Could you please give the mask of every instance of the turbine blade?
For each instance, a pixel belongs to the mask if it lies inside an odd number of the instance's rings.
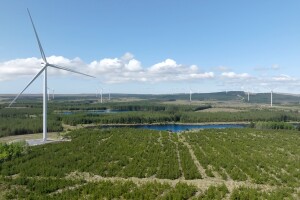
[[[48,64],[48,66],[59,69],[75,73],[90,77],[95,78],[96,78],[96,77],[83,73],[77,71],[64,67],[62,67],[58,65],[52,64]]]
[[[35,27],[30,13],[29,9],[27,8],[28,13],[33,27],[35,34],[38,44],[42,58],[44,61],[45,62],[47,63],[46,57],[45,55],[40,41]]]
[[[8,107],[10,107],[18,98],[31,84],[45,69],[47,66],[46,66],[42,68],[34,77],[27,85],[13,100],[9,105]]]

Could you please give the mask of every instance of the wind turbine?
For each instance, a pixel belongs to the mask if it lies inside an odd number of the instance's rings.
[[[249,100],[250,93],[248,89],[247,96],[248,94],[248,99],[247,99],[249,103],[250,98]]]
[[[271,108],[273,105],[273,91],[272,89],[270,93],[271,97]]]
[[[43,61],[41,64],[42,68],[27,85],[13,100],[9,105],[9,108],[18,98],[31,84],[33,82],[43,73],[44,73],[43,87],[43,142],[46,142],[47,140],[47,92],[47,68],[50,67],[67,71],[79,74],[86,76],[95,78],[96,77],[86,74],[64,67],[54,64],[48,63],[48,62],[43,49],[40,41],[35,27],[30,13],[29,9],[27,9],[30,20],[34,31],[35,35]]]
[[[270,107],[274,106],[273,105],[273,93],[276,88],[275,86],[275,88],[273,87],[274,88],[268,87],[266,84],[266,86],[270,91],[270,99],[271,99],[270,103]],[[265,85],[265,84],[264,83],[264,85]]]
[[[243,92],[247,94],[247,100],[249,103],[250,99],[250,92],[249,88]],[[244,87],[241,88],[244,89]]]
[[[189,97],[189,101],[192,102],[192,92],[191,88],[189,88],[189,92],[190,96]]]
[[[103,88],[101,88],[100,91],[100,95],[101,101],[99,102],[103,103]]]

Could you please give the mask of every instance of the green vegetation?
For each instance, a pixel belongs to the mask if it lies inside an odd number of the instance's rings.
[[[295,129],[297,128],[292,125],[292,124],[284,122],[255,122],[257,123],[250,124],[250,128],[251,127],[258,129],[285,129],[290,130]]]
[[[240,107],[235,107],[233,113],[228,110],[217,112],[201,112],[217,104],[197,103],[186,104],[174,101],[175,96],[169,95],[132,96],[153,99],[127,102],[107,102],[100,104],[97,99],[81,97],[58,98],[49,102],[48,123],[48,131],[63,131],[63,124],[71,125],[88,124],[124,124],[226,122],[251,122],[251,128],[239,129],[201,130],[174,134],[169,132],[126,128],[109,128],[101,129],[87,128],[69,132],[65,137],[70,138],[70,142],[55,143],[39,146],[27,147],[24,143],[0,144],[0,198],[9,199],[166,199],[300,199],[300,131],[290,123],[300,121],[297,104],[293,107],[261,108],[245,103]],[[42,106],[40,98],[33,97],[18,102],[15,106],[20,108],[5,108],[5,104],[0,104],[0,137],[4,136],[42,132]],[[193,95],[193,99],[237,100],[237,95],[243,96],[241,92],[211,94],[205,97],[203,93]],[[260,102],[268,100],[268,94],[260,94],[252,97],[252,101]],[[129,111],[117,113],[98,113],[92,111],[109,110]],[[275,94],[277,102],[284,101],[283,96]],[[186,95],[182,94],[175,97],[186,99]],[[70,110],[72,114],[63,114]]]
[[[52,145],[45,145],[32,148],[30,154],[24,156],[13,160],[14,161],[5,163],[0,167],[2,175],[11,175],[19,173],[25,176],[43,176],[64,177],[65,175],[74,171],[89,172],[106,177],[118,176],[123,177],[150,177],[156,175],[157,178],[175,179],[180,177],[179,165],[175,145],[173,140],[177,135],[172,135],[166,132],[161,132],[161,137],[158,132],[154,132],[149,130],[142,130],[121,128],[119,129],[91,130],[81,130],[75,131],[70,135],[72,142],[63,143]],[[39,163],[43,163],[42,167]]]
[[[210,200],[212,199],[217,200],[221,200],[225,198],[226,194],[230,193],[229,192],[226,186],[223,184],[224,185],[216,186],[211,186],[203,193],[197,198],[194,199],[203,200]]]
[[[59,98],[54,101],[49,101],[48,118],[48,132],[59,132],[63,131],[63,124],[71,125],[90,124],[140,124],[163,123],[194,123],[217,122],[264,122],[268,121],[277,122],[300,121],[300,116],[297,110],[271,109],[266,108],[262,109],[255,107],[244,108],[239,106],[235,109],[239,111],[234,113],[222,111],[220,112],[202,112],[200,111],[214,107],[209,103],[185,104],[174,104],[159,100],[146,100],[126,102],[106,102],[101,104],[95,99],[86,100],[82,99],[70,100],[62,100]],[[17,102],[14,106],[19,108],[5,108],[5,106],[0,104],[0,137],[12,135],[17,135],[34,133],[38,133],[42,132],[42,105],[39,98],[33,98]],[[117,113],[106,113],[92,112],[98,110],[111,110],[128,111]],[[70,114],[63,114],[67,111]]]
[[[27,107],[25,108],[16,109],[12,108],[4,108],[0,110],[0,137],[11,135],[18,135],[25,134],[38,133],[42,132],[42,111],[41,109],[33,108],[29,108]],[[48,118],[48,131],[53,132],[62,131],[63,129],[61,123],[61,118],[60,116],[50,115]]]
[[[258,199],[273,200],[292,199],[294,199],[295,198],[290,194],[294,192],[290,190],[292,189],[280,189],[275,191],[269,192],[262,191],[258,189],[242,187],[234,189],[230,198],[232,200],[237,200],[241,199],[246,200]]]
[[[179,149],[182,166],[184,173],[185,180],[186,179],[197,179],[202,178],[201,174],[199,173],[197,168],[194,163],[189,152],[188,148],[181,143],[179,143]]]
[[[152,123],[166,123],[170,122],[175,123],[193,123],[216,122],[240,122],[263,121],[273,121],[277,122],[284,121],[300,121],[300,115],[297,113],[281,111],[263,110],[248,110],[250,111],[237,112],[233,114],[229,112],[216,112],[218,113],[201,112],[185,111],[187,112],[179,111],[170,111],[148,112],[142,111],[121,113],[105,114],[101,114],[81,113],[61,116],[64,123],[71,125],[96,123],[99,124],[129,124]]]
[[[227,129],[223,130],[205,130],[198,132],[192,132],[188,134],[185,134],[187,141],[191,144],[196,156],[201,164],[206,170],[210,166],[223,177],[225,171],[233,180],[242,181],[248,180],[258,184],[265,184],[282,186],[299,187],[300,185],[300,175],[299,171],[300,167],[300,149],[298,148],[300,143],[300,133],[296,131],[280,130],[282,131],[266,130],[262,131],[253,129]],[[225,175],[223,179],[227,179]]]
[[[0,166],[0,185],[3,190],[0,194],[7,199],[80,199],[84,198],[93,199],[222,199],[226,198],[235,199],[297,199],[297,190],[300,186],[300,151],[298,147],[300,142],[300,132],[293,130],[224,129],[219,130],[215,129],[187,132],[178,135],[164,131],[159,131],[124,128],[113,128],[109,129],[82,129],[71,132],[67,135],[71,140],[70,142],[56,143],[30,147],[26,154],[21,153],[3,160]],[[191,152],[193,152],[200,164],[204,168],[204,172],[196,166]],[[242,187],[234,186],[236,184],[246,185]]]
[[[26,152],[28,148],[27,144],[24,142],[16,142],[14,143],[9,144],[3,143],[5,144],[0,143],[0,164],[5,161],[17,158],[18,157],[25,153],[27,153]]]

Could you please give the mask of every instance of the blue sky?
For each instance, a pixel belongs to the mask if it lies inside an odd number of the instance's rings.
[[[47,57],[53,62],[61,65],[98,76],[93,80],[67,73],[62,73],[56,70],[51,70],[49,76],[49,87],[54,88],[57,93],[94,93],[96,89],[102,87],[112,92],[133,93],[170,93],[187,91],[189,87],[195,92],[208,92],[230,90],[251,90],[259,92],[263,92],[273,88],[279,92],[300,93],[299,85],[300,67],[300,1],[259,0],[255,1],[237,0],[157,1],[120,0],[100,1],[74,1],[68,0],[60,1],[56,0],[46,1],[1,1],[0,14],[0,93],[16,93],[23,89],[40,68],[39,61],[40,55],[26,9],[28,6],[30,10]],[[42,89],[42,79],[40,78],[26,92],[31,93],[40,93]]]

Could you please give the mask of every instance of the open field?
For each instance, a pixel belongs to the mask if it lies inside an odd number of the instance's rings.
[[[2,193],[7,198],[33,197],[32,199],[48,198],[59,199],[88,197],[92,199],[96,197],[107,198],[126,198],[139,199],[143,197],[147,199],[171,199],[170,195],[177,199],[188,198],[197,199],[213,197],[218,199],[240,197],[244,195],[250,195],[267,199],[298,199],[300,194],[300,150],[298,146],[300,142],[300,133],[296,131],[264,131],[252,129],[237,129],[209,130],[186,132],[179,135],[162,131],[141,130],[124,128],[99,130],[80,129],[70,133],[71,142],[44,145],[30,148],[29,152],[22,156],[3,163],[0,168]]]
[[[36,134],[31,134],[19,135],[3,137],[0,138],[0,143],[13,142],[21,141],[31,139],[41,139],[42,137],[42,133],[34,133]],[[53,132],[49,132],[48,134],[48,138],[51,140],[59,140],[61,138],[61,134],[59,133]]]

